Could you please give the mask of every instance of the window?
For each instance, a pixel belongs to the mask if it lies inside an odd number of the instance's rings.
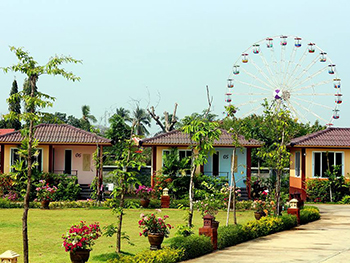
[[[295,170],[295,176],[298,177],[300,176],[300,152],[295,152],[295,160],[294,164],[295,168],[294,166]]]
[[[191,157],[191,150],[179,150],[179,160],[181,160],[187,157]]]
[[[328,177],[326,173],[327,169],[333,172],[334,167],[332,166],[336,165],[340,165],[343,166],[343,152],[313,152],[313,176],[316,177]],[[338,171],[338,176],[341,176],[343,173],[343,167]]]
[[[42,162],[42,155],[43,157],[42,151],[44,150],[40,149],[37,149],[38,153],[38,155],[32,157],[32,164],[36,162],[37,164],[38,165],[34,168],[41,172],[43,170],[42,167],[43,167]],[[10,165],[11,167],[16,164],[17,161],[21,160],[21,158],[18,153],[18,148],[11,148],[11,152]],[[25,160],[25,164],[27,163]],[[14,171],[13,168],[12,171]]]

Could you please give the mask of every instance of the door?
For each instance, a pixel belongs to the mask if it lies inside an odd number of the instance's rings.
[[[71,174],[72,166],[72,150],[65,150],[65,160],[64,173],[67,174]]]

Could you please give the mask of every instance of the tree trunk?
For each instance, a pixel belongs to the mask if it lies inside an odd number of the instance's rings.
[[[229,221],[229,217],[231,201],[232,193],[232,189],[234,189],[233,194],[233,201],[232,199],[233,205],[233,212],[234,224],[237,224],[236,213],[236,196],[235,192],[236,188],[236,184],[234,172],[234,168],[235,158],[236,148],[234,148],[233,151],[231,161],[231,179],[229,193],[229,198],[227,211],[226,226],[228,226]]]
[[[280,215],[280,200],[281,184],[281,175],[282,171],[281,170],[277,170],[276,173],[276,193],[275,197],[276,201],[276,215]]]
[[[123,214],[124,202],[126,188],[124,184],[125,180],[125,176],[124,173],[121,182],[122,189],[120,199],[119,209],[120,207],[118,218],[117,235],[116,248],[116,252],[119,253],[121,252],[121,245],[122,227]],[[124,166],[123,171],[126,172],[127,170],[126,166],[125,168]]]
[[[23,247],[23,251],[24,263],[29,263],[29,253],[28,230],[28,219],[30,195],[31,188],[32,166],[32,146],[34,134],[34,124],[32,118],[29,122],[28,144],[27,165],[27,186],[26,193],[24,199],[24,209],[22,219],[22,231]],[[30,95],[32,99],[34,96],[34,90],[36,85],[37,77],[38,76],[32,75],[30,77],[31,93]],[[31,104],[29,109],[30,113],[35,113],[35,105]]]
[[[189,212],[188,223],[188,227],[192,227],[193,214],[194,208],[193,204],[194,194],[194,184],[193,182],[196,169],[196,165],[194,163],[194,153],[192,153],[192,158],[191,156],[192,161],[191,174],[190,178],[189,193]]]

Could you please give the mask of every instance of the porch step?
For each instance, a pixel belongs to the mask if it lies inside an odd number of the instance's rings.
[[[241,187],[240,189],[241,197],[238,199],[241,200],[247,201],[248,199],[248,193],[246,188],[245,187]]]
[[[80,191],[79,195],[79,199],[82,200],[91,199],[91,197],[92,189],[90,189],[90,185],[86,184],[80,184],[81,191]]]

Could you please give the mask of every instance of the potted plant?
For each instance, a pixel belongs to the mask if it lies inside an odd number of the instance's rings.
[[[150,202],[150,197],[153,191],[153,188],[142,185],[140,185],[136,191],[137,196],[141,197],[140,198],[141,206],[145,208],[147,208]]]
[[[40,180],[39,183],[36,188],[37,193],[37,197],[36,200],[40,202],[43,209],[49,209],[49,202],[53,200],[55,192],[57,191],[57,187],[55,186],[49,186],[49,184],[44,180]]]
[[[165,221],[168,217],[169,216],[165,215],[162,217],[157,217],[156,213],[152,213],[148,214],[141,214],[141,221],[140,219],[138,223],[140,228],[144,229],[142,230],[144,231],[140,232],[140,236],[144,236],[149,238],[148,239],[150,244],[150,249],[153,250],[161,249],[161,243],[163,242],[164,238],[169,236],[170,231],[169,230],[173,227],[169,224],[166,224]],[[155,211],[161,212],[160,208]]]
[[[255,211],[256,210],[254,214],[256,219],[258,220],[262,217],[271,214],[276,210],[275,203],[272,199],[271,201],[269,196],[267,192],[264,191],[261,197],[262,198],[258,200],[254,200],[253,204],[252,202],[252,207]]]
[[[66,252],[70,252],[70,258],[72,263],[82,263],[87,262],[89,258],[90,252],[92,250],[92,246],[95,244],[95,240],[101,236],[101,232],[100,228],[99,223],[91,224],[88,227],[85,222],[82,221],[78,224],[72,225],[66,234],[62,236],[63,242],[64,247]]]

